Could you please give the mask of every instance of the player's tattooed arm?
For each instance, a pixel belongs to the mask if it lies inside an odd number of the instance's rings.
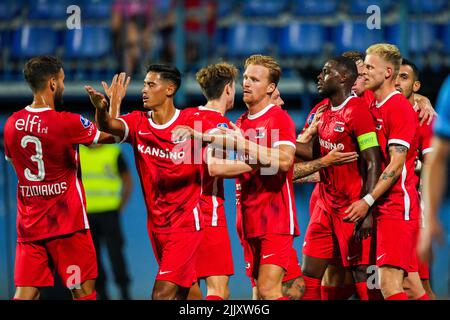
[[[296,163],[294,166],[294,172],[293,179],[295,183],[313,182],[317,182],[321,179],[317,179],[317,175],[310,175],[322,169],[330,166],[346,164],[354,161],[358,159],[358,154],[355,152],[341,152],[337,149],[334,149],[328,153],[328,154],[321,158],[310,161]]]
[[[389,146],[390,162],[381,175],[372,191],[368,195],[375,201],[388,191],[395,183],[401,174],[404,164],[405,164],[408,148],[402,145],[396,144],[392,144]],[[366,200],[360,199],[352,204],[344,213],[348,214],[344,217],[344,221],[357,222],[366,216],[370,206]]]
[[[299,277],[285,282],[283,282],[282,287],[282,292],[284,297],[288,297],[291,300],[299,300],[303,297],[305,290],[305,285],[304,281],[302,277]]]

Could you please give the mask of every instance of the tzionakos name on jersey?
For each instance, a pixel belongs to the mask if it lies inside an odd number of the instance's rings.
[[[45,185],[25,186],[19,186],[23,197],[44,196],[49,196],[58,195],[64,193],[67,189],[67,183],[65,182],[61,182],[63,183],[58,183]]]
[[[176,152],[169,151],[168,149],[164,150],[158,148],[146,146],[148,147],[143,146],[145,145],[138,144],[138,149],[140,153],[167,159],[176,160],[184,159],[185,153],[184,151]]]

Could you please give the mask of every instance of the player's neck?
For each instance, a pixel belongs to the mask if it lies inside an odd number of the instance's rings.
[[[33,102],[30,105],[31,108],[39,109],[40,108],[50,108],[54,110],[55,109],[53,96],[42,93],[36,93],[33,98]]]
[[[333,95],[330,98],[331,105],[334,107],[339,106],[349,97],[352,95],[351,90],[347,90],[349,91],[339,91],[337,92]]]
[[[270,99],[268,96],[259,102],[253,105],[248,105],[247,103],[247,107],[250,115],[256,114],[265,108],[270,104]]]
[[[167,105],[166,104],[152,110],[151,116],[154,123],[158,125],[163,125],[170,121],[173,117],[175,115],[176,109],[172,102],[171,104]]]
[[[374,91],[374,95],[377,102],[378,103],[384,101],[386,97],[392,93],[392,92],[396,91],[394,82],[384,82],[379,88]]]
[[[225,114],[226,110],[226,102],[223,102],[219,99],[215,99],[217,100],[212,100],[208,101],[204,108],[206,108],[215,110],[219,112],[223,115]]]

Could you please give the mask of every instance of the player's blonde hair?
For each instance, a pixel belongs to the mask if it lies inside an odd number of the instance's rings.
[[[209,100],[217,99],[221,96],[226,85],[234,82],[237,76],[238,72],[237,68],[233,65],[225,62],[221,62],[219,63],[213,64],[203,68],[196,73],[196,79],[200,86],[205,97]]]
[[[393,77],[395,79],[399,71],[402,61],[402,57],[399,49],[395,45],[386,43],[378,43],[380,44],[375,44],[369,47],[366,51],[366,55],[375,55],[381,58],[387,62],[392,64],[394,68],[394,72]]]
[[[253,55],[246,59],[244,67],[246,68],[250,65],[260,65],[265,67],[269,69],[269,80],[271,83],[275,83],[275,85],[278,85],[279,80],[281,76],[281,68],[274,58],[270,56],[258,55]]]

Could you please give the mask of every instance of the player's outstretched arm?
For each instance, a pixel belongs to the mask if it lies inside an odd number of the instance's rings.
[[[220,159],[212,156],[208,156],[208,170],[209,174],[213,177],[231,178],[235,178],[245,173],[250,172],[255,168],[244,162],[238,160]]]
[[[450,142],[436,137],[432,141],[433,151],[430,155],[429,164],[423,168],[423,189],[422,193],[425,205],[424,211],[425,221],[425,227],[420,230],[420,236],[418,246],[418,252],[420,260],[429,261],[431,257],[431,250],[432,242],[436,240],[441,243],[443,242],[443,233],[441,224],[438,217],[439,211],[439,205],[443,198],[447,182],[447,164],[450,157]]]
[[[124,137],[125,133],[125,125],[120,121],[111,117],[107,111],[108,103],[104,95],[89,86],[84,86],[89,95],[91,102],[96,108],[96,114],[95,116],[97,124],[100,130],[115,136]]]
[[[295,163],[294,166],[294,171],[293,178],[294,182],[301,182],[296,180],[306,177],[320,170],[328,167],[334,165],[339,165],[349,163],[358,160],[358,152],[341,152],[337,149],[333,149],[332,151],[325,156],[321,158],[310,161]],[[307,181],[310,182],[318,182],[316,181]]]
[[[393,186],[401,174],[405,163],[408,150],[406,146],[395,144],[391,144],[389,147],[390,160],[389,164],[382,173],[371,193],[369,193],[363,198],[353,203],[344,213],[348,214],[344,217],[344,221],[357,222],[365,217],[369,209],[374,203],[378,199]]]

